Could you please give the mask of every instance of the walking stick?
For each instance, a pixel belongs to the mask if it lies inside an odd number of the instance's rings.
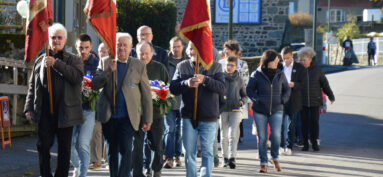
[[[194,109],[193,116],[192,124],[194,128],[197,128],[198,124],[197,119],[197,110],[198,104],[197,106],[198,102],[198,85],[195,89],[194,105]],[[195,74],[199,74],[199,60],[197,56],[196,61],[195,70]]]
[[[53,98],[52,89],[51,76],[51,72],[50,67],[47,67],[47,77],[48,91],[49,95],[50,111],[51,115],[55,114],[54,113],[53,108]],[[47,44],[45,48],[46,54],[47,58],[49,55],[49,48]]]

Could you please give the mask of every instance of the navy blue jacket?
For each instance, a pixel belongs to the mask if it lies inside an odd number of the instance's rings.
[[[279,69],[277,69],[276,74],[271,82],[268,77],[261,70],[257,70],[252,73],[248,84],[246,89],[248,97],[253,101],[253,107],[254,111],[262,114],[269,115],[269,116],[278,111],[283,111],[283,105],[288,101],[290,94],[290,88],[288,84],[287,80],[283,72]]]
[[[198,91],[198,95],[197,120],[202,121],[210,122],[215,121],[219,118],[219,95],[225,94],[225,79],[220,63],[214,63],[209,70],[204,70],[200,65],[200,74],[205,75],[205,79],[204,83],[199,85]],[[195,72],[195,68],[194,63],[190,60],[185,60],[177,65],[173,78],[170,85],[170,90],[172,94],[177,95],[182,95],[181,110],[181,116],[184,118],[193,118],[194,102],[195,89],[188,86],[188,80],[194,76]]]

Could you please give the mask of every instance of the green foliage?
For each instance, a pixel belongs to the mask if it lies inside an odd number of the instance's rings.
[[[360,33],[359,27],[357,26],[356,21],[355,19],[351,17],[351,18],[348,19],[348,23],[344,24],[343,26],[338,29],[338,31],[336,35],[339,40],[345,40],[349,35],[351,38],[352,39],[359,35]]]
[[[294,14],[289,15],[289,18],[288,16],[290,23],[294,26],[311,26],[313,23],[313,19],[312,15],[308,14],[309,13],[298,12],[296,13],[292,13]]]
[[[0,42],[1,40],[0,47],[0,53],[4,54],[4,53],[13,49],[14,48],[20,48],[18,49],[24,48],[25,40],[25,34],[15,33],[0,33]]]
[[[134,43],[137,43],[136,31],[140,26],[145,25],[150,26],[152,29],[154,37],[152,42],[156,45],[160,46],[167,49],[169,45],[169,41],[175,34],[174,30],[176,23],[176,4],[172,1],[168,1],[142,0],[117,0],[117,27],[118,31],[121,31],[130,33],[134,39]]]

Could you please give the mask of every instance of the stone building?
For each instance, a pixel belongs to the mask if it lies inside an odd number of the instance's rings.
[[[289,0],[261,0],[261,24],[233,24],[233,39],[238,40],[241,44],[243,51],[243,56],[254,56],[261,55],[262,52],[268,49],[274,49],[279,50],[282,43],[282,39],[284,34],[286,21],[288,18],[288,14]],[[212,20],[213,44],[217,49],[221,50],[224,42],[228,39],[228,24],[216,24]],[[177,20],[181,22],[183,17],[187,2],[186,0],[173,0],[176,2],[177,10]],[[213,20],[215,11],[214,4],[216,0],[211,0],[211,15]]]

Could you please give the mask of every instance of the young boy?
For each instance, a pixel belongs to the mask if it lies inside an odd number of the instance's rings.
[[[243,82],[237,70],[237,61],[238,61],[236,57],[230,56],[232,57],[228,57],[227,62],[225,66],[225,78],[226,92],[224,98],[225,105],[222,107],[221,120],[220,118],[221,139],[221,144],[222,154],[224,158],[223,166],[225,167],[229,165],[231,169],[235,169],[236,165],[235,160],[237,148],[238,141],[239,125],[241,121],[241,116],[240,107],[247,103],[247,97],[245,87]]]

